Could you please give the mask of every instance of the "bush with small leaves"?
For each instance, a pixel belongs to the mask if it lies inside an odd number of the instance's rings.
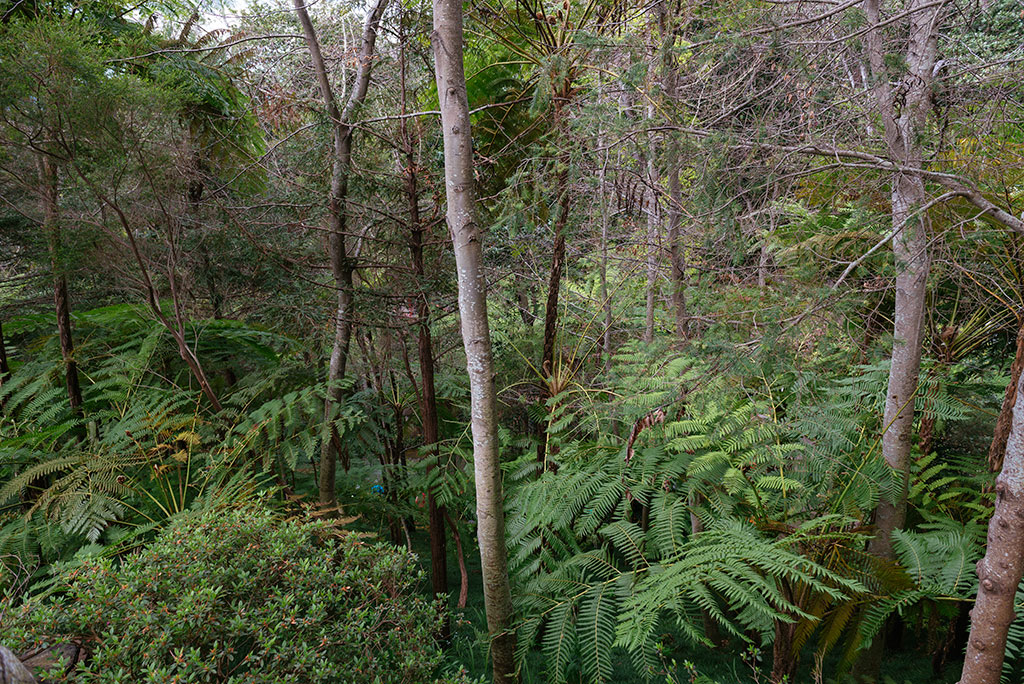
[[[441,627],[442,610],[416,592],[421,576],[410,553],[389,546],[366,543],[353,534],[339,535],[322,523],[277,520],[268,512],[256,508],[190,515],[173,523],[147,548],[119,564],[109,558],[94,558],[62,571],[58,577],[59,599],[30,599],[17,606],[0,604],[0,615],[5,615],[4,640],[13,651],[27,650],[69,640],[81,643],[88,657],[62,680],[86,683],[261,683],[342,684],[452,682],[435,678],[442,657],[433,637]]]

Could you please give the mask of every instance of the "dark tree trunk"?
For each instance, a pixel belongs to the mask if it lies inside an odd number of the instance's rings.
[[[74,345],[70,317],[70,303],[66,281],[65,277],[58,277],[54,284],[54,299],[61,352],[65,368],[65,382],[72,413],[80,419],[83,415],[82,406],[83,402],[76,361],[74,357]]]
[[[1003,459],[1011,427],[1013,411],[1017,394],[1017,387],[1024,364],[1024,318],[1022,318],[1017,335],[1015,355],[1010,367],[1010,381],[1006,388],[1000,412],[997,421],[992,442],[989,449],[988,460],[991,472],[999,472],[1002,468]]]
[[[555,362],[555,346],[557,334],[559,292],[564,266],[566,243],[565,231],[567,226],[570,203],[568,188],[568,160],[564,154],[562,161],[566,166],[558,174],[556,187],[560,197],[559,212],[555,226],[555,238],[552,251],[552,259],[548,282],[545,309],[543,346],[540,370],[543,380],[547,381],[556,371]]]
[[[73,416],[79,419],[83,417],[83,401],[76,361],[70,316],[70,300],[60,252],[62,243],[60,221],[58,180],[57,169],[47,157],[41,155],[39,159],[40,181],[43,203],[44,230],[47,238],[53,279],[53,299],[61,353],[64,366],[65,384],[68,398]],[[75,431],[79,438],[84,437],[84,430],[81,426]]]
[[[468,598],[468,587],[469,583],[467,570],[460,536],[458,527],[453,519],[445,511],[445,517],[449,524],[456,547],[456,552],[460,573],[460,590],[456,606],[460,609],[465,608]]]
[[[417,279],[417,346],[421,380],[420,405],[422,419],[424,444],[432,449],[432,456],[436,457],[436,445],[439,439],[439,427],[436,395],[433,350],[423,248],[423,225],[419,217],[418,194],[412,143],[411,139],[406,137],[406,189],[410,215],[410,240],[409,245],[413,269]],[[438,505],[433,492],[428,492],[429,525],[431,556],[431,573],[432,587],[435,595],[447,595],[447,558],[444,507]]]
[[[794,640],[797,624],[776,620],[774,629],[775,635],[772,646],[773,652],[773,664],[769,682],[776,684],[789,683],[793,682],[798,663],[797,659],[794,653]]]
[[[548,283],[545,309],[543,347],[540,370],[541,376],[541,397],[545,400],[555,396],[559,390],[558,374],[560,372],[555,363],[555,351],[557,335],[559,294],[564,265],[566,242],[565,234],[570,206],[568,183],[568,154],[562,154],[561,161],[564,165],[557,177],[557,191],[560,197],[559,212],[555,226],[555,239],[552,252],[552,260]],[[545,464],[547,456],[547,420],[539,422],[537,432],[537,463]]]

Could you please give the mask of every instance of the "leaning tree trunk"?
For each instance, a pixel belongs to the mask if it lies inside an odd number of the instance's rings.
[[[348,252],[346,243],[348,178],[351,165],[352,133],[351,121],[354,111],[364,100],[367,93],[377,31],[388,0],[377,0],[365,18],[354,86],[344,109],[339,111],[316,33],[306,8],[305,0],[294,0],[295,9],[301,24],[326,111],[332,126],[333,153],[332,176],[328,204],[329,221],[328,252],[336,293],[334,337],[328,373],[328,386],[324,417],[325,425],[329,424],[335,406],[341,403],[343,393],[340,383],[346,372],[352,329],[353,279],[354,263]],[[321,448],[321,461],[319,475],[319,503],[324,513],[331,514],[337,507],[336,486],[337,450],[334,445],[341,443],[333,426],[326,426]]]
[[[1024,401],[1017,400],[1013,409],[1012,424],[1006,445],[1002,468],[995,485],[997,495],[994,513],[989,525],[985,557],[977,565],[979,588],[974,608],[971,614],[971,628],[960,684],[999,684],[1006,646],[1008,629],[1015,618],[1015,595],[1024,573],[1024,469]],[[1024,378],[1017,378],[1016,393],[1020,398]]]
[[[456,261],[461,325],[471,390],[471,425],[474,447],[474,461],[479,545],[481,557],[485,606],[491,650],[494,683],[501,684],[518,681],[514,659],[515,635],[511,623],[513,614],[507,567],[501,473],[498,449],[494,373],[487,313],[486,291],[480,230],[475,221],[475,197],[473,152],[463,59],[463,21],[461,0],[433,0],[433,34],[432,38],[443,135],[448,225],[452,236]]]

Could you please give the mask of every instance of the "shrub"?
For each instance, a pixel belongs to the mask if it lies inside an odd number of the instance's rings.
[[[4,639],[12,650],[27,650],[66,640],[79,641],[89,656],[66,678],[77,682],[104,683],[332,683],[430,683],[441,657],[433,637],[441,624],[442,610],[415,592],[421,576],[410,553],[389,546],[363,543],[355,534],[337,535],[321,523],[279,521],[266,511],[250,509],[188,516],[171,524],[150,546],[119,564],[108,558],[95,558],[61,571],[57,581],[61,599],[31,599],[16,607],[0,605],[0,615],[5,615]]]

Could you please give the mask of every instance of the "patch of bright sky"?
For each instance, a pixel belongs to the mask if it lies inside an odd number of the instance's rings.
[[[203,27],[210,31],[230,28],[235,23],[247,4],[246,0],[219,0],[200,4],[199,9],[202,18],[201,22]]]

